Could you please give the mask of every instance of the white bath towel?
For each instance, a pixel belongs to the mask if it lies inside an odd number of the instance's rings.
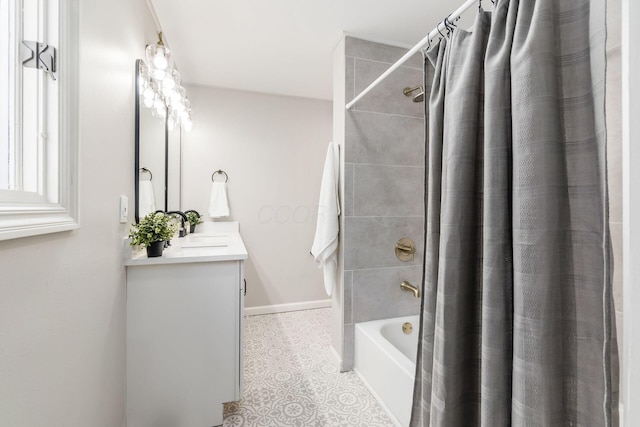
[[[330,143],[327,152],[322,178],[318,209],[316,232],[311,252],[319,268],[323,268],[325,289],[328,295],[331,295],[336,283],[340,208],[338,187],[339,181],[339,150],[337,144]]]
[[[227,193],[227,184],[224,182],[212,182],[209,209],[209,215],[213,218],[220,218],[229,216],[229,209]]]
[[[149,214],[156,211],[156,206],[155,201],[154,190],[151,180],[141,180],[139,183],[139,217],[142,218]]]

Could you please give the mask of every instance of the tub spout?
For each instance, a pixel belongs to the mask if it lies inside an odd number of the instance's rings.
[[[419,298],[420,296],[420,291],[419,289],[408,282],[407,281],[403,281],[400,286],[401,290],[413,292],[414,296],[414,297]]]

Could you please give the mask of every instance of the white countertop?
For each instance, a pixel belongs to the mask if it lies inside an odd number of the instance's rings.
[[[171,240],[171,246],[164,249],[162,256],[149,258],[147,257],[145,248],[137,249],[130,246],[128,238],[124,240],[124,266],[156,265],[241,260],[248,259],[248,253],[239,232],[239,224],[235,222],[207,222],[197,226],[196,232],[181,238],[176,237]]]

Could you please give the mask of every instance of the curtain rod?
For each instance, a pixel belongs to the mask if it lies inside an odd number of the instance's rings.
[[[419,42],[387,70],[374,81],[350,102],[346,105],[346,109],[351,109],[355,104],[359,100],[376,86],[424,46],[432,39],[438,35],[440,35],[439,26],[444,23],[444,20],[437,24],[435,29],[430,32],[426,37]],[[450,21],[454,21],[458,18],[469,8],[478,2],[478,0],[468,0],[451,14],[446,18]]]

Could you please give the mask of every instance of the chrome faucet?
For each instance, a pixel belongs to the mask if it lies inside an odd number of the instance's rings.
[[[414,296],[414,297],[419,298],[420,296],[420,290],[407,281],[403,281],[400,285],[401,290],[413,292]]]
[[[179,237],[184,237],[187,233],[188,235],[187,230],[185,227],[185,223],[188,223],[188,219],[185,213],[184,213],[180,211],[169,211],[165,213],[168,215],[179,215],[181,218],[181,227],[179,231]]]

